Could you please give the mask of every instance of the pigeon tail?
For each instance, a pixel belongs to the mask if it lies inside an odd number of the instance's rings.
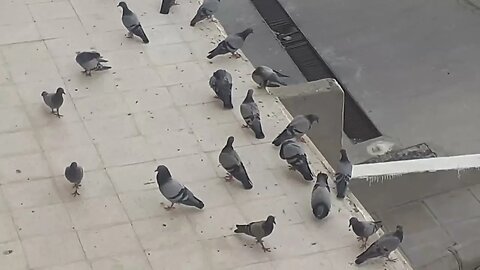
[[[288,132],[288,129],[284,129],[273,141],[272,144],[276,145],[274,146],[279,146],[285,141],[294,137]]]
[[[283,74],[278,71],[274,69],[271,69],[280,77],[290,77],[287,75]]]
[[[233,231],[236,233],[241,233],[248,234],[249,232],[249,226],[247,225],[236,225],[236,230]]]
[[[113,67],[107,66],[106,66],[99,64],[95,70],[99,71],[111,69]]]
[[[281,81],[275,81],[271,82],[269,80],[266,84],[267,87],[280,87],[280,85],[285,86],[287,86],[287,84]]]
[[[202,209],[204,208],[204,204],[201,200],[194,196],[193,196],[186,201],[182,202],[183,204],[196,207],[200,209]]]
[[[295,166],[298,171],[302,174],[303,178],[307,181],[312,181],[313,179],[312,173],[306,159],[306,157],[300,166]]]
[[[241,182],[244,187],[244,188],[248,190],[253,188],[252,182],[251,181],[249,177],[243,164],[243,163],[233,171],[231,173],[233,177]]]
[[[190,24],[190,26],[194,27],[196,24],[197,23],[204,19],[206,19],[202,17],[201,14],[197,13],[191,21]]]
[[[255,134],[255,137],[258,139],[264,139],[265,137],[265,136],[262,129],[261,123],[259,119],[254,119],[251,125],[251,128]]]
[[[335,181],[337,193],[337,198],[343,199],[344,198],[345,198],[346,193],[349,181],[350,180],[348,176],[341,174],[336,174],[335,177],[336,178]]]
[[[371,258],[377,257],[381,255],[378,251],[377,252],[373,246],[377,244],[376,243],[372,243],[369,248],[366,249],[366,250],[356,257],[355,264],[360,264]]]
[[[222,99],[224,106],[225,109],[233,109],[233,103],[232,105],[231,95],[229,95],[223,98]]]
[[[316,218],[321,219],[325,218],[329,213],[329,207],[325,202],[321,202],[319,203],[313,207],[313,213]]]

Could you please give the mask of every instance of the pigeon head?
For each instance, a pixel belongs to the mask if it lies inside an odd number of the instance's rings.
[[[233,136],[229,136],[227,140],[226,146],[233,147],[234,138]]]
[[[246,98],[245,98],[244,102],[251,102],[255,101],[253,99],[253,89],[249,89],[247,92]]]
[[[45,91],[44,90],[41,94],[42,97],[44,97],[48,95],[49,94]]]
[[[247,28],[247,29],[237,34],[244,40],[249,36],[247,35],[249,35],[253,33],[253,29],[251,28]]]
[[[70,166],[70,168],[74,168],[73,169],[78,167],[78,164],[76,162],[72,162]]]
[[[396,226],[396,231],[394,232],[394,236],[398,237],[400,240],[401,243],[403,240],[403,226],[399,225]]]
[[[354,225],[359,223],[359,220],[355,217],[351,217],[349,221],[349,227],[354,226]]]
[[[326,187],[330,192],[330,189],[328,183],[328,175],[324,173],[320,172],[319,174],[318,172],[316,184],[317,185],[321,187]]]
[[[123,1],[119,2],[119,4],[117,6],[117,7],[128,8],[126,3]]]
[[[340,151],[341,155],[341,157],[340,161],[349,161],[347,154],[345,149],[341,149]]]
[[[309,114],[305,116],[309,121],[310,123],[314,123],[314,122],[318,123],[319,121],[319,117],[317,115],[313,114]]]
[[[269,217],[268,215],[266,222],[269,224],[276,224],[275,217],[271,215]]]
[[[56,90],[56,94],[58,95],[62,95],[65,94],[64,89],[60,87]]]
[[[157,171],[157,177],[156,175],[157,182],[160,186],[160,184],[168,182],[171,178],[171,175],[167,167],[163,165],[159,165],[155,171],[156,173]]]

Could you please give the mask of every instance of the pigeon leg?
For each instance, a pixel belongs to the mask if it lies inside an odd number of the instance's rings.
[[[174,0],[173,0],[171,5],[173,6],[176,5],[181,5],[179,4]]]
[[[126,35],[127,38],[133,38],[133,33],[129,31]]]
[[[299,140],[301,142],[306,143],[306,140],[302,137],[300,137]]]
[[[245,124],[242,124],[242,128],[249,128],[249,126]]]
[[[56,114],[58,118],[60,118],[64,116],[59,113],[59,108],[57,108],[57,113]]]
[[[271,249],[264,246],[264,244],[262,240],[260,240],[256,242],[260,243],[261,246],[264,252],[271,252]]]
[[[74,192],[72,193],[73,197],[75,197],[81,194],[78,193],[78,189],[80,185],[76,184],[74,184],[74,188],[75,188]]]
[[[86,76],[91,76],[91,70],[87,70],[89,71],[86,71],[85,75],[86,73]]]
[[[227,182],[229,182],[233,180],[233,176],[229,173],[226,173],[228,174],[224,177]]]
[[[392,262],[396,262],[398,260],[396,259],[392,259],[388,256],[390,255],[389,253],[386,257],[386,261]]]
[[[214,98],[219,99],[221,98],[217,95],[215,95]]]
[[[164,209],[166,209],[168,211],[172,209],[175,209],[174,204],[175,203],[171,203],[171,205],[169,206],[165,206]]]
[[[237,59],[241,57],[241,54],[240,54],[236,52],[232,53],[232,56]]]
[[[55,112],[53,108],[51,110],[52,115],[53,114],[55,114]]]
[[[296,168],[294,166],[290,165],[289,166],[289,170],[294,171],[296,171]]]
[[[362,242],[361,249],[365,249],[367,246],[367,241],[366,240],[362,240]]]

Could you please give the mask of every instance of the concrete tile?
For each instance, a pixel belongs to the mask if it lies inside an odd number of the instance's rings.
[[[232,204],[234,201],[229,191],[226,186],[229,185],[220,179],[217,178],[213,179],[198,181],[189,184],[190,190],[195,190],[195,195],[203,201],[209,208],[213,208]]]
[[[62,233],[72,231],[73,224],[70,220],[70,217],[64,205],[60,204],[50,205],[41,207],[37,207],[26,209],[18,209],[13,211],[12,215],[19,235],[22,239],[26,239],[35,236],[49,235],[55,233]]]
[[[152,134],[171,131],[172,130],[182,130],[188,127],[185,121],[179,111],[175,108],[166,108],[159,110],[152,111],[148,111],[145,113],[138,113],[134,115],[137,125],[139,129],[142,134]]]
[[[45,40],[45,44],[51,56],[55,58],[60,57],[70,57],[70,59],[74,59],[76,55],[76,52],[94,50],[94,45],[89,36],[80,32],[75,32],[75,36],[63,36],[58,38]]]
[[[37,82],[44,82],[56,80],[61,79],[57,71],[55,63],[53,60],[48,59],[46,60],[33,60],[30,64],[26,63],[16,64],[11,66],[10,65],[8,69],[11,75],[12,81],[16,83]],[[46,70],[52,71],[47,73],[43,72]]]
[[[142,246],[146,250],[152,250],[170,247],[183,244],[186,242],[193,242],[198,238],[185,215],[173,212],[169,216],[154,218],[144,220],[140,220],[132,222],[133,228]],[[188,241],[184,240],[188,239]]]
[[[166,88],[162,87],[155,87],[157,88],[146,89],[131,91],[124,92],[123,94],[125,101],[129,107],[131,112],[136,113],[136,112],[153,111],[157,109],[167,108],[172,105],[172,101],[169,93]]]
[[[18,240],[18,237],[16,229],[11,216],[9,215],[11,214],[4,213],[0,215],[0,243],[8,242]]]
[[[286,257],[287,256],[298,256],[300,255],[311,254],[318,251],[318,247],[316,245],[312,245],[311,234],[307,229],[304,224],[286,225],[280,225],[278,223],[271,235],[267,238],[265,238],[265,243],[267,247],[271,247],[274,254],[276,258]]]
[[[0,188],[0,213],[4,213],[9,211],[8,205],[2,191],[1,190]]]
[[[40,3],[32,4],[28,5],[28,6],[33,17],[36,21],[51,20],[59,19],[64,18],[76,17],[75,12],[69,2],[65,2],[59,1],[61,2],[54,2]]]
[[[7,256],[0,256],[0,265],[6,269],[13,270],[25,270],[29,269],[23,249],[20,241],[14,241],[10,242],[0,243],[0,250],[12,250],[13,252]]]
[[[333,266],[328,257],[327,257],[322,254],[313,254],[311,255],[301,256],[294,258],[284,260],[276,261],[272,263],[277,270],[286,270],[295,268],[306,269],[332,269]]]
[[[282,224],[289,225],[291,224],[302,223],[303,221],[296,209],[292,201],[286,196],[282,196],[280,197],[276,197],[265,199],[256,200],[251,202],[241,204],[239,207],[241,212],[245,217],[246,220],[263,220],[270,215],[275,216],[277,223]]]
[[[212,89],[208,86],[208,81],[202,80],[197,82],[187,83],[186,84],[182,83],[175,85],[168,86],[168,90],[173,99],[174,103],[179,106],[194,105],[206,103],[218,102],[218,100],[214,98],[214,93]]]
[[[157,166],[156,162],[148,162],[129,165],[118,167],[111,167],[106,170],[114,186],[116,191],[119,193],[152,189],[156,188],[155,170]]]
[[[162,202],[166,200],[157,188],[152,189],[119,194],[120,199],[126,211],[128,216],[132,221],[142,219],[154,217],[167,214],[167,211],[163,207]]]
[[[42,268],[42,270],[92,270],[89,263],[86,261],[80,261],[72,263],[71,263],[64,265],[50,267],[46,268]]]
[[[175,25],[157,25],[153,27],[152,27],[150,31],[148,32],[148,36],[151,40],[155,40],[155,44],[158,45],[173,44],[183,42],[182,36],[180,35],[179,31],[179,27]],[[165,16],[163,17],[167,17],[169,16]]]
[[[477,230],[480,223],[480,218],[479,217],[471,219],[455,222],[450,223],[445,226],[449,235],[451,235],[453,240],[458,243],[467,243],[471,241],[477,240],[480,238],[477,234]]]
[[[43,149],[47,150],[60,149],[68,149],[72,147],[90,144],[90,138],[84,127],[83,123],[74,123],[70,124],[65,124],[61,126],[61,128],[48,127],[40,129],[38,133],[37,132],[37,137]]]
[[[200,153],[200,149],[199,144],[196,138],[191,130],[187,129],[177,131],[161,132],[153,134],[149,134],[145,136],[148,145],[150,145],[155,158],[160,159],[171,158],[173,157],[190,155]]]
[[[113,75],[107,71],[98,72],[98,74],[94,74],[90,77],[85,76],[82,72],[82,68],[78,65],[70,65],[75,68],[75,72],[65,77],[65,84],[67,89],[69,89],[69,95],[74,99],[82,98],[87,97],[94,98],[100,96],[100,98],[107,94],[112,93],[117,91],[115,85],[116,85],[115,80]],[[105,55],[100,51],[104,57],[104,58],[108,60],[108,55]],[[67,56],[68,58],[72,58],[72,56]]]
[[[153,156],[150,151],[148,146],[144,138],[140,136],[136,137],[119,140],[104,142],[100,142],[98,145],[98,149],[101,156],[104,162],[107,167],[132,164],[141,162],[145,162],[153,160]]]
[[[229,124],[238,123],[232,112],[228,110],[223,110],[223,105],[221,101],[217,99],[218,110],[214,109],[215,104],[208,103],[190,106],[181,107],[180,110],[185,116],[187,120],[189,125],[193,128],[202,127],[214,127],[223,124]],[[211,91],[213,97],[214,93],[215,92]],[[241,126],[241,123],[236,125]]]
[[[40,148],[36,141],[35,137],[31,131],[22,131],[24,132],[8,133],[0,134],[0,140],[2,143],[3,147],[0,148],[0,157],[15,155],[29,154],[39,152]]]
[[[236,268],[233,269],[237,270],[273,270],[276,268],[273,268],[273,264],[269,262],[264,262],[266,263],[259,263],[251,264],[249,265]]]
[[[480,204],[478,200],[467,190],[458,190],[452,192],[435,196],[425,199],[425,203],[439,221],[444,224],[448,222],[457,221],[480,216]],[[458,209],[464,209],[464,211],[458,211]]]
[[[126,31],[119,26],[116,30],[105,32],[99,32],[93,33],[89,35],[91,38],[96,48],[102,48],[102,51],[107,51],[129,49],[138,49],[143,47],[138,45],[139,43],[131,39],[125,38]],[[115,25],[123,25],[117,21]],[[97,5],[96,1],[94,4]],[[107,57],[104,58],[108,59]]]
[[[20,105],[21,105],[21,100],[18,94],[17,93],[16,88],[14,85],[10,85],[6,84],[7,85],[2,85],[2,90],[0,93],[0,108],[7,108],[14,107]],[[2,69],[4,68],[0,68],[0,84],[4,83],[2,78],[5,78],[2,76],[8,76],[8,74],[3,74]]]
[[[183,183],[187,183],[196,181],[200,181],[213,178],[216,176],[206,155],[204,154],[199,154],[197,155],[191,155],[169,159],[159,160],[157,166],[162,164],[168,167],[173,177],[177,179]]]
[[[80,21],[77,17],[71,17],[67,18],[60,18],[53,20],[49,20],[41,21],[37,22],[38,32],[39,30],[40,35],[43,39],[47,39],[63,37],[74,37],[78,35],[85,35],[86,33]]]
[[[164,80],[157,74],[153,68],[149,67],[138,67],[140,68],[116,70],[114,75],[116,83],[117,90],[132,90],[145,89],[164,86],[165,84]],[[139,78],[142,78],[141,85]]]
[[[152,270],[149,264],[145,254],[143,253],[138,253],[132,254],[122,255],[107,257],[96,260],[92,262],[92,270],[115,270],[119,269],[128,270]]]
[[[17,83],[15,86],[17,93],[20,97],[24,104],[30,104],[34,103],[37,104],[41,104],[48,108],[44,103],[43,99],[41,96],[42,91],[53,92],[59,87],[64,87],[63,81],[59,78],[58,80],[54,80],[39,82],[33,82]],[[64,100],[66,97],[64,95]],[[62,108],[64,104],[63,103]]]
[[[20,23],[26,23],[33,22],[33,20],[27,5],[26,5],[22,3],[11,3],[5,2],[2,9],[0,12],[0,25],[8,25]]]
[[[477,199],[478,200],[480,201],[480,183],[479,185],[475,185],[469,188],[469,189]]]
[[[182,62],[182,63],[160,66],[156,69],[158,73],[166,85],[173,85],[181,83],[188,83],[203,80],[208,81],[209,77],[204,74],[200,65],[195,62]]]
[[[80,118],[73,103],[72,103],[67,100],[64,104],[60,109],[60,113],[64,116],[60,119],[56,116],[52,114],[50,108],[43,104],[37,103],[28,105],[26,110],[29,116],[30,122],[33,127],[46,127],[48,126],[54,129],[63,125],[63,124],[70,123],[79,122]]]
[[[198,242],[187,243],[182,244],[168,247],[163,249],[146,251],[147,257],[154,270],[155,269],[173,270],[176,269],[189,269],[193,270],[208,269],[212,269],[213,265],[209,261],[205,259],[207,253]],[[179,256],[178,257],[183,259],[181,260],[171,260],[171,258]]]
[[[91,260],[98,258],[115,255],[123,253],[140,253],[142,250],[140,245],[137,240],[132,228],[129,223],[96,230],[79,231],[79,237],[88,259]],[[118,239],[122,239],[122,241],[118,241]]]
[[[102,168],[103,166],[102,162],[93,144],[89,144],[76,147],[70,147],[67,152],[63,149],[53,150],[46,153],[47,159],[52,169],[54,175],[63,175],[65,169],[71,162],[75,161],[79,164],[81,164],[84,169],[84,171],[88,171]]]
[[[201,211],[195,213],[191,213],[188,217],[192,224],[199,238],[203,239],[207,239],[216,238],[232,234],[236,224],[241,224],[245,223],[244,219],[237,207],[233,205],[229,205],[220,207],[212,208],[206,208]]]
[[[0,26],[0,32],[5,33],[10,33],[10,35],[2,35],[0,38],[0,45],[4,45],[7,44],[24,42],[36,40],[40,39],[40,35],[36,27],[35,23],[31,22],[22,23],[6,25]]]
[[[84,123],[87,130],[93,141],[98,142],[102,142],[106,141],[124,139],[134,137],[140,135],[133,117],[126,115],[121,115],[110,118],[98,120],[85,121]]]
[[[108,197],[116,194],[115,190],[105,170],[96,170],[94,171],[90,171],[84,172],[84,177],[82,180],[82,185],[78,192],[81,194],[81,198],[83,199],[99,197]],[[64,203],[78,200],[78,198],[72,196],[73,186],[64,176],[60,176],[55,179],[55,183],[59,192],[61,198]]]
[[[40,152],[35,154],[31,154],[19,156],[7,157],[0,159],[0,183],[16,182],[17,181],[32,180],[50,177],[51,175],[49,168],[44,156]]]
[[[27,239],[22,242],[23,247],[30,267],[36,268],[59,265],[77,261],[84,259],[84,254],[76,233],[72,232],[68,233],[54,234]],[[58,248],[60,246],[63,248]]]
[[[213,44],[210,43],[211,35],[211,30],[217,26],[207,21],[202,23],[202,25],[199,21],[198,27],[186,27],[182,24],[176,24],[174,25],[184,41],[189,42],[193,41],[202,42],[208,44],[208,46],[206,49],[210,48]],[[207,50],[204,50],[202,55],[204,60],[206,56]],[[195,46],[190,46],[193,47]]]
[[[49,60],[50,57],[46,46],[43,42],[39,41],[34,41],[32,42],[27,42],[20,44],[10,44],[2,47],[1,50],[6,61],[8,63],[11,65],[15,65],[37,63],[43,60]],[[26,58],[25,56],[27,53],[30,57]]]
[[[149,59],[145,56],[143,47],[137,49],[127,49],[121,50],[109,51],[107,60],[109,60],[109,65],[115,68],[115,72],[119,70],[130,69],[143,68],[149,66]]]
[[[235,202],[248,202],[256,199],[273,197],[282,195],[286,194],[284,190],[280,184],[280,180],[276,179],[274,174],[267,170],[262,171],[258,171],[248,172],[249,176],[253,183],[253,189],[248,191],[243,189],[240,182],[237,181],[227,185],[227,188],[230,192]],[[224,179],[218,179],[221,181]]]
[[[110,225],[118,224],[128,222],[128,218],[119,200],[115,195],[110,197],[93,198],[85,200],[80,200],[73,202],[67,204],[67,209],[72,219],[75,229],[80,230],[90,229]]]
[[[94,118],[99,119],[99,118],[116,116],[121,115],[126,115],[129,113],[128,108],[125,103],[122,97],[117,94],[111,93],[113,94],[106,94],[83,98],[75,101],[75,104],[80,115],[84,120],[90,120]]]
[[[201,146],[202,150],[207,152],[214,151],[220,151],[224,147],[229,136],[234,136],[235,140],[233,145],[235,148],[237,147],[249,145],[254,138],[251,134],[249,130],[238,128],[239,124],[237,123],[233,123],[231,124],[224,124],[218,125],[214,127],[210,126],[194,128],[193,130],[199,141]]]
[[[59,203],[60,199],[52,180],[50,179],[42,179],[44,180],[26,181],[27,182],[12,183],[2,186],[4,196],[7,201],[10,208],[28,208],[37,206],[44,206]]]
[[[175,44],[164,44],[160,46],[150,47],[146,49],[148,57],[153,64],[159,66],[165,65],[176,64],[191,61],[193,60],[192,53],[187,45],[182,43],[177,43]]]

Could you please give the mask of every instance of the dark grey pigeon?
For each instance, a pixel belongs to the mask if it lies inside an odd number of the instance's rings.
[[[77,193],[80,186],[81,188],[81,182],[83,178],[83,168],[76,163],[77,162],[72,162],[70,166],[66,167],[65,172],[65,176],[68,181],[74,184],[73,187],[75,190],[72,194],[74,197],[81,194]]]
[[[358,237],[358,240],[363,242],[362,244],[362,248],[366,247],[367,242],[369,237],[378,231],[382,226],[382,222],[380,221],[359,221],[356,217],[352,217],[349,221],[349,227],[352,227],[354,232]]]
[[[108,66],[103,66],[105,65],[101,64],[109,61],[104,59],[103,58],[98,52],[94,51],[89,51],[91,52],[77,52],[76,61],[84,70],[83,72],[85,72],[86,76],[91,76],[91,71],[95,70],[96,71],[106,70],[112,68]]]
[[[246,123],[246,127],[250,128],[254,132],[257,139],[261,139],[265,138],[262,128],[260,117],[260,113],[257,105],[253,99],[253,89],[249,89],[245,98],[243,102],[240,106],[240,111],[242,116]]]
[[[289,77],[269,67],[265,66],[260,66],[256,68],[252,74],[252,78],[259,86],[259,88],[272,87],[279,87],[279,85],[281,85],[286,86],[287,84],[281,81],[279,77]]]
[[[190,26],[195,26],[195,24],[207,18],[213,19],[212,18],[213,14],[218,10],[220,2],[220,0],[205,0],[202,5],[198,9],[196,14],[190,23]]]
[[[231,53],[234,57],[239,58],[240,56],[236,51],[242,47],[244,43],[246,38],[252,33],[253,33],[253,29],[251,28],[247,28],[246,30],[242,31],[242,32],[227,36],[226,39],[219,43],[216,48],[210,51],[208,56],[206,58],[211,59],[216,56]]]
[[[280,157],[288,162],[289,165],[291,165],[290,169],[295,170],[301,173],[305,180],[309,181],[313,181],[312,173],[308,163],[307,157],[302,147],[295,139],[290,139],[282,143],[280,150]]]
[[[395,261],[395,259],[390,259],[389,256],[391,252],[398,248],[400,244],[403,240],[403,229],[401,225],[397,225],[395,232],[382,235],[378,240],[371,244],[369,248],[367,248],[364,252],[357,256],[356,261],[355,259],[355,264],[360,264],[369,259],[379,257],[383,257],[387,258],[387,261]]]
[[[142,27],[138,18],[135,13],[132,12],[128,7],[126,3],[122,1],[117,5],[122,8],[123,11],[122,16],[122,21],[124,25],[127,29],[129,31],[127,35],[128,38],[132,38],[134,34],[135,35],[141,38],[144,43],[149,43],[149,40],[146,35]]]
[[[314,186],[312,191],[311,204],[313,211],[314,216],[319,219],[323,219],[328,215],[331,208],[330,192],[330,188],[328,184],[328,176],[322,172],[317,175],[317,180]]]
[[[225,146],[221,151],[219,155],[219,162],[222,166],[228,173],[225,178],[227,181],[231,181],[233,177],[234,178],[241,182],[244,188],[248,190],[253,188],[253,185],[241,160],[239,156],[233,147],[234,138],[235,137],[231,136],[227,138],[227,142]]]
[[[314,122],[318,123],[319,117],[313,114],[309,114],[305,115],[296,115],[293,119],[283,131],[273,140],[272,145],[279,146],[286,140],[294,138],[297,138],[304,142],[305,142],[301,137],[310,130]]]
[[[335,175],[335,181],[337,193],[337,198],[343,199],[345,196],[351,176],[353,168],[351,163],[348,158],[346,151],[346,150],[342,149],[340,150],[341,156],[341,158],[339,162],[338,170]]]
[[[59,118],[63,116],[59,113],[59,109],[62,105],[64,101],[63,95],[65,94],[64,89],[60,87],[55,91],[57,92],[53,93],[48,93],[45,91],[42,92],[41,95],[43,98],[45,104],[51,108],[51,113],[57,115]]]
[[[252,222],[247,225],[236,225],[235,233],[241,233],[246,234],[250,236],[255,237],[256,241],[261,245],[264,252],[270,252],[270,248],[265,247],[262,239],[272,233],[274,228],[275,221],[275,217],[270,215],[265,221],[260,221]]]
[[[232,87],[232,77],[230,73],[222,69],[218,69],[220,70],[215,71],[209,81],[209,84],[216,94],[216,96],[224,103],[224,108],[228,109],[232,109],[233,107],[231,95]]]
[[[171,202],[171,206],[166,206],[165,209],[169,210],[174,208],[175,203],[187,205],[196,207],[200,209],[204,208],[204,203],[193,194],[189,189],[179,182],[177,180],[173,179],[167,167],[163,165],[159,165],[155,171],[157,173],[156,177],[160,192]]]

